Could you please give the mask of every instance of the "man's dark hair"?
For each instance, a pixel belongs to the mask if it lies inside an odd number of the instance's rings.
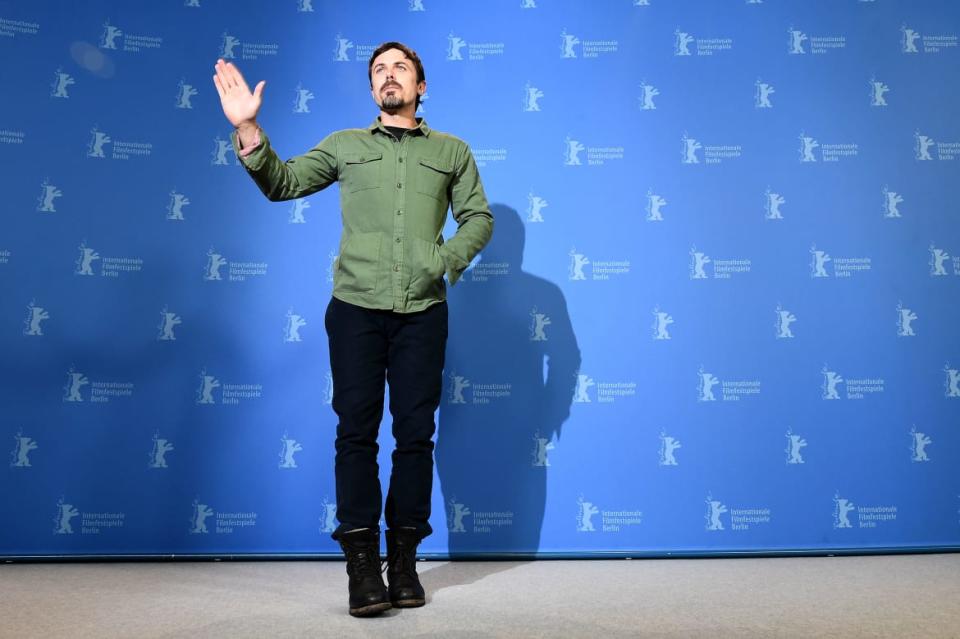
[[[425,81],[425,74],[422,62],[416,52],[403,43],[393,41],[382,43],[377,47],[369,58],[368,67],[368,79],[372,88],[372,69],[374,60],[380,55],[386,51],[392,49],[396,49],[402,52],[404,56],[413,62],[417,73],[417,83]],[[420,103],[420,95],[418,94],[416,98],[416,106],[418,107]]]

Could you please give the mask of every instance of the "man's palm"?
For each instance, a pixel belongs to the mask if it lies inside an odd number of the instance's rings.
[[[238,127],[242,124],[253,122],[262,103],[262,93],[266,81],[259,81],[252,93],[242,75],[235,65],[219,59],[215,66],[217,74],[212,77],[218,92],[224,114],[234,127]]]

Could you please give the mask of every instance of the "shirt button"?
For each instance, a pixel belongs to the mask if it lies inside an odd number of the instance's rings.
[[[394,271],[399,271],[400,267],[399,264],[395,264],[393,268]]]
[[[397,237],[395,241],[398,243],[402,242],[401,241],[401,238]]]
[[[397,160],[401,163],[403,163],[403,161],[404,161],[402,157]]]
[[[402,187],[402,183],[397,183],[397,187],[400,188]]]

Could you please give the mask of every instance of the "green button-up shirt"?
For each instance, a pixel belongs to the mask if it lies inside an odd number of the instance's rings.
[[[237,130],[230,137],[244,167],[270,201],[282,201],[308,196],[339,180],[343,230],[334,267],[334,297],[365,307],[408,313],[418,311],[446,299],[444,273],[452,286],[492,235],[493,220],[472,153],[465,142],[449,134],[431,130],[422,118],[417,118],[417,127],[406,132],[399,141],[384,127],[379,117],[368,127],[332,132],[307,153],[281,162],[263,130],[259,129],[260,143],[248,154],[243,156]],[[442,232],[450,206],[459,229],[446,243]]]

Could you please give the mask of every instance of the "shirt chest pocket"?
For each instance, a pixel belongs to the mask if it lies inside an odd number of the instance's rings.
[[[417,166],[417,183],[416,188],[417,192],[444,202],[453,174],[453,165],[451,161],[433,157],[422,157]]]
[[[381,152],[348,153],[344,157],[344,169],[341,178],[341,186],[351,193],[367,189],[381,187],[383,165]]]

